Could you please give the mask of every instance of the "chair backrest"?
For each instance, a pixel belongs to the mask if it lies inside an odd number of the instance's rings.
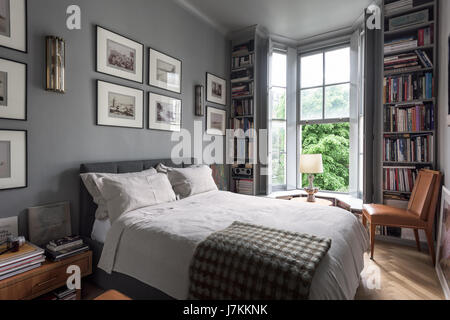
[[[408,210],[418,215],[422,221],[427,221],[430,211],[431,205],[438,196],[439,194],[439,186],[437,194],[434,192],[436,188],[436,183],[440,183],[440,179],[437,178],[440,177],[440,173],[436,171],[426,170],[421,170],[416,180],[408,206]]]

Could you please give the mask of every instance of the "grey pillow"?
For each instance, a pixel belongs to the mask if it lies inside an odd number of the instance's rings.
[[[194,195],[212,191],[218,190],[217,186],[214,181],[211,168],[205,165],[201,165],[197,166],[193,166],[186,168],[171,168],[168,172],[168,177],[174,191],[176,195],[183,199]]]
[[[98,207],[95,214],[96,219],[101,220],[106,220],[108,217],[108,211],[105,200],[102,195],[96,183],[99,179],[104,178],[130,177],[135,176],[146,176],[158,173],[154,168],[140,172],[119,174],[105,173],[89,173],[79,174],[86,188],[93,198],[94,203],[97,204]]]

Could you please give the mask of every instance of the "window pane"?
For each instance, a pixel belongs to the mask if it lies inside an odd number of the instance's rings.
[[[272,183],[274,186],[285,185],[286,183],[286,122],[282,121],[272,121]]]
[[[350,123],[338,123],[334,124],[324,124],[302,125],[302,154],[322,154],[324,169],[324,174],[315,174],[314,185],[324,191],[349,192],[349,163],[350,127]],[[307,174],[303,174],[302,181],[302,186],[307,188],[308,184]]]
[[[286,54],[276,53],[274,53],[272,57],[272,83],[271,81],[272,86],[285,87],[286,87],[286,83],[287,73],[286,74],[287,66],[287,58]]]
[[[323,85],[323,53],[307,56],[301,58],[301,88],[315,87]]]
[[[323,118],[323,88],[318,88],[316,89],[306,89],[301,91],[301,120],[315,120]]]
[[[344,118],[348,118],[350,114],[349,107],[349,95],[350,87],[349,83],[344,85],[331,86],[325,88],[325,118],[330,119]]]
[[[272,110],[272,118],[275,119],[286,119],[286,89],[280,88],[272,88],[271,92],[271,96],[272,102],[271,100]]]
[[[327,52],[325,56],[325,82],[327,85],[330,84],[348,82],[350,81],[350,48],[345,48]]]

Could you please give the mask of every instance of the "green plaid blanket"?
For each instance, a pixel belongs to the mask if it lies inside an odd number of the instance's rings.
[[[316,268],[331,246],[331,240],[320,238],[310,235],[279,230],[238,222],[234,222],[229,228],[215,233],[199,244],[194,254],[189,273],[190,278],[189,299],[194,300],[304,300],[309,298],[309,291]]]

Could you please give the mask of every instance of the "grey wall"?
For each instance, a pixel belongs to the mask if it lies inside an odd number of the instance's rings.
[[[195,119],[202,120],[193,116],[194,84],[204,84],[207,71],[223,77],[227,77],[229,45],[224,36],[170,0],[28,0],[28,31],[29,53],[23,54],[0,47],[0,56],[28,63],[28,122],[0,120],[0,129],[28,129],[29,188],[20,190],[0,191],[0,217],[6,217],[20,215],[20,227],[23,231],[25,225],[24,214],[27,207],[53,202],[68,200],[72,203],[72,220],[74,231],[78,230],[79,167],[81,163],[126,160],[169,158],[171,153],[170,133],[156,131],[96,126],[96,80],[99,79],[167,95],[178,97],[178,95],[95,72],[95,24],[100,25],[143,43],[146,49],[150,46],[182,60],[183,68],[182,98],[183,102],[182,127],[192,131]],[[66,67],[66,94],[60,95],[44,91],[44,38],[47,34],[63,37],[66,41],[67,54]],[[79,4],[82,10],[82,30],[70,31],[66,29],[66,7],[72,4]],[[148,98],[146,94],[145,107]]]
[[[449,97],[448,68],[449,55],[448,38],[450,35],[450,2],[447,0],[441,0],[439,4],[440,19],[439,24],[440,22],[439,60],[440,64],[439,69],[439,119],[438,144],[439,142],[439,165],[440,169],[445,175],[445,185],[450,189],[450,129],[447,125],[446,119],[448,114]]]

